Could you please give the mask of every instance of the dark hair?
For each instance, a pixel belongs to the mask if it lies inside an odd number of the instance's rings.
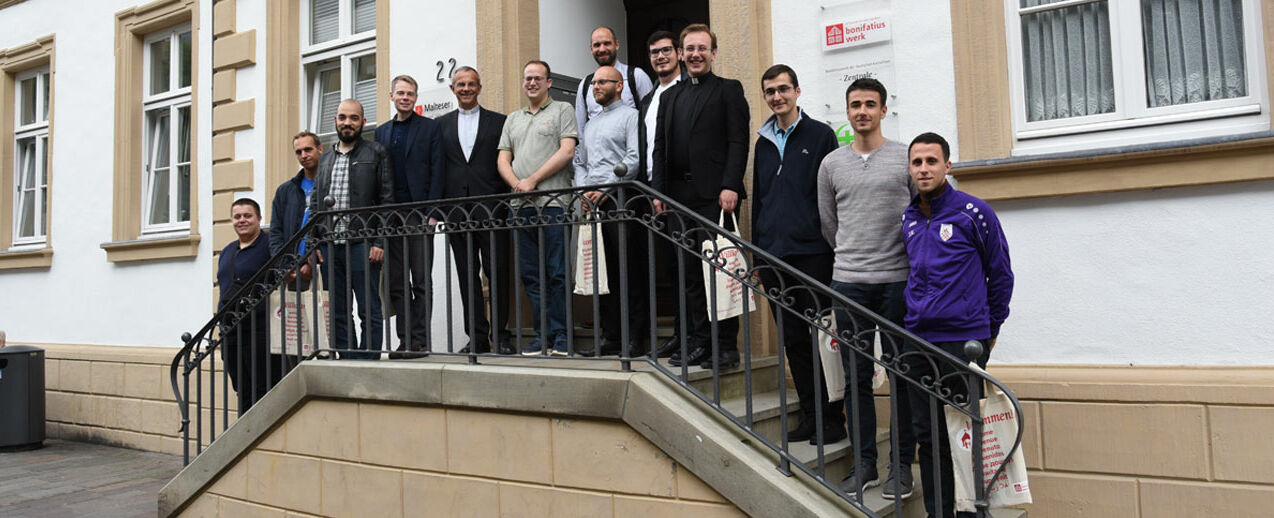
[[[672,41],[674,49],[678,49],[681,48],[681,44],[676,34],[666,30],[660,30],[651,34],[648,38],[646,44],[647,50],[656,42],[663,39],[668,39]]]
[[[936,144],[940,145],[943,155],[944,160],[950,161],[950,148],[948,142],[941,136],[936,133],[930,132],[926,132],[915,137],[911,142],[908,149],[909,155],[913,147],[917,144]]]
[[[534,64],[540,65],[545,68],[545,73],[546,79],[551,77],[551,69],[548,63],[544,61],[540,60],[533,60],[528,61],[524,66],[524,71],[527,66]]]
[[[768,68],[763,74],[761,78],[762,86],[765,81],[774,79],[780,75],[787,74],[791,80],[792,86],[795,87],[799,87],[799,82],[795,71],[789,66],[785,64],[777,64]]]
[[[240,198],[236,200],[232,203],[232,209],[236,206],[249,206],[253,208],[256,215],[260,218],[261,216],[261,210],[259,204],[254,200],[250,198]]]
[[[887,92],[886,88],[881,82],[876,79],[868,77],[862,77],[852,82],[847,88],[845,96],[847,100],[852,91],[857,90],[868,90],[878,92],[880,99],[881,106],[887,105]]]
[[[313,134],[309,131],[303,131],[296,135],[292,137],[292,144],[296,144],[297,140],[306,139],[307,136],[309,140],[310,139],[315,139],[315,148],[322,149],[322,141],[318,140],[318,135]]]
[[[684,38],[689,34],[699,32],[704,32],[710,35],[711,43],[711,49],[715,51],[718,47],[716,34],[710,30],[708,25],[699,23],[701,24],[693,24],[689,25],[682,30],[680,34],[681,45],[684,46]]]

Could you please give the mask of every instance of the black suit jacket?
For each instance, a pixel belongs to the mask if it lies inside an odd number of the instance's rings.
[[[445,180],[443,191],[443,198],[453,198],[508,193],[510,188],[500,175],[497,166],[499,152],[498,147],[499,141],[506,116],[480,107],[477,134],[470,157],[466,159],[459,139],[458,126],[458,109],[440,116],[437,120],[440,126],[443,144]]]
[[[672,171],[668,146],[680,143],[672,143],[672,124],[675,112],[689,112],[694,137],[693,148],[690,158],[691,183],[699,200],[681,200],[699,203],[718,199],[722,188],[738,192],[740,200],[746,198],[744,178],[749,152],[749,111],[742,84],[736,80],[722,78],[710,74],[700,78],[700,87],[708,89],[701,103],[695,106],[687,106],[681,95],[691,79],[686,79],[664,93],[659,107],[651,184],[656,189],[666,193],[672,175],[681,175],[688,171]]]
[[[443,157],[441,136],[437,122],[427,117],[413,115],[420,118],[412,124],[406,140],[407,148],[405,164],[393,164],[394,169],[402,168],[407,182],[407,186],[412,202],[431,200],[441,198],[443,189]],[[375,141],[388,151],[392,141],[392,127],[396,120],[392,120],[378,126],[375,131]]]

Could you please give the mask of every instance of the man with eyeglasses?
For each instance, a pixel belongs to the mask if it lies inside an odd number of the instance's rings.
[[[818,168],[824,157],[838,148],[835,133],[828,125],[804,114],[797,104],[801,92],[796,72],[785,64],[776,64],[763,73],[761,83],[764,99],[774,114],[759,128],[755,146],[753,176],[752,240],[759,247],[823,285],[831,282],[833,250],[822,237],[817,204],[809,203],[817,197]],[[808,322],[800,317],[804,314],[813,314],[828,306],[808,291],[793,289],[804,284],[799,278],[775,269],[760,269],[761,279],[767,290],[794,294],[792,307],[787,310],[771,304],[775,320],[782,319],[784,350],[800,402],[801,418],[797,428],[787,432],[788,442],[806,441],[816,445],[820,426],[825,445],[846,438],[845,420],[840,403],[829,403],[827,390],[821,391],[822,421],[818,421],[815,387],[825,383],[821,369],[814,364],[816,354]]]
[[[638,111],[618,100],[624,87],[623,77],[615,67],[602,66],[593,74],[592,93],[594,100],[604,108],[595,116],[583,134],[583,145],[576,155],[584,164],[576,170],[575,185],[588,186],[629,180],[637,176],[639,170]],[[628,238],[639,230],[629,223],[616,222],[600,224],[608,275],[608,293],[600,296],[601,329],[603,341],[596,351],[598,355],[614,355],[623,352],[622,318],[630,318],[629,339],[639,333],[638,322],[631,320],[635,313],[621,314],[621,297],[626,297],[631,308],[646,296],[643,286],[620,282],[620,225],[628,225],[631,230],[624,235],[626,249],[634,245]],[[617,196],[623,195],[612,190],[604,191],[598,190],[585,193],[585,209],[609,213],[618,209]],[[629,354],[637,354],[630,345]]]
[[[659,108],[653,157],[652,186],[710,221],[718,221],[723,212],[733,213],[746,193],[743,184],[749,145],[749,111],[742,84],[736,80],[721,78],[711,72],[717,53],[717,37],[705,24],[692,24],[683,29],[680,38],[689,78],[662,96]],[[727,368],[739,365],[739,355],[737,348],[738,317],[717,321],[718,344],[711,343],[712,330],[701,265],[703,260],[698,253],[681,250],[685,260],[686,306],[680,310],[686,317],[685,356],[679,351],[670,358],[674,366],[697,364],[706,369]],[[674,233],[690,232],[691,236],[710,238],[707,232],[693,232],[699,225],[683,218],[672,218],[669,225]],[[656,203],[656,209],[662,210],[662,203]]]
[[[618,60],[619,45],[614,30],[606,26],[599,26],[590,35],[590,51],[598,67],[611,67],[617,70],[625,81],[625,87],[620,90],[620,101],[630,107],[637,109],[637,101],[652,92],[651,80],[640,67],[630,66]],[[584,135],[588,122],[602,111],[603,107],[596,102],[592,93],[593,73],[581,80],[576,96],[575,113],[579,135]],[[576,167],[581,165],[577,160]]]
[[[549,64],[534,59],[524,66],[523,89],[529,105],[511,113],[506,118],[499,141],[498,172],[515,194],[572,187],[572,162],[578,138],[575,118],[568,104],[552,100],[548,93],[552,85]],[[537,355],[551,347],[551,355],[564,356],[569,354],[565,324],[567,293],[564,257],[565,229],[564,225],[523,226],[515,230],[519,271],[531,305],[533,326],[538,336],[522,348],[522,355]],[[528,218],[532,221],[552,221],[561,217],[566,209],[566,196],[555,197],[534,196],[513,200],[517,218]],[[540,281],[541,253],[544,259],[544,284]]]

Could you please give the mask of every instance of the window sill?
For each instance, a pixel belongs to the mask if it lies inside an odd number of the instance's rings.
[[[197,256],[200,237],[197,233],[175,237],[153,238],[103,243],[99,246],[106,251],[108,261],[117,263],[192,257]]]
[[[51,265],[51,258],[54,250],[51,247],[45,246],[40,248],[22,248],[15,250],[0,251],[0,270],[39,268],[49,268]]]
[[[1249,134],[1031,156],[973,161],[955,164],[950,172],[961,182],[961,190],[989,200],[1010,199],[1149,189],[1270,179],[1274,179],[1274,172],[1268,166],[1268,154],[1274,151],[1274,132],[1265,131]]]

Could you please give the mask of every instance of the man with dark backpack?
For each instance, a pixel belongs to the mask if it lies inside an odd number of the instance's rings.
[[[624,76],[625,87],[621,92],[620,101],[635,109],[639,108],[637,102],[653,90],[652,82],[645,72],[638,67],[628,65],[617,60],[619,46],[614,32],[610,27],[603,26],[595,29],[591,34],[590,49],[595,61],[599,67],[607,66],[615,68]],[[587,122],[592,117],[600,113],[603,107],[597,103],[591,94],[593,74],[589,74],[581,82],[577,90],[575,108],[579,134],[584,134]]]

